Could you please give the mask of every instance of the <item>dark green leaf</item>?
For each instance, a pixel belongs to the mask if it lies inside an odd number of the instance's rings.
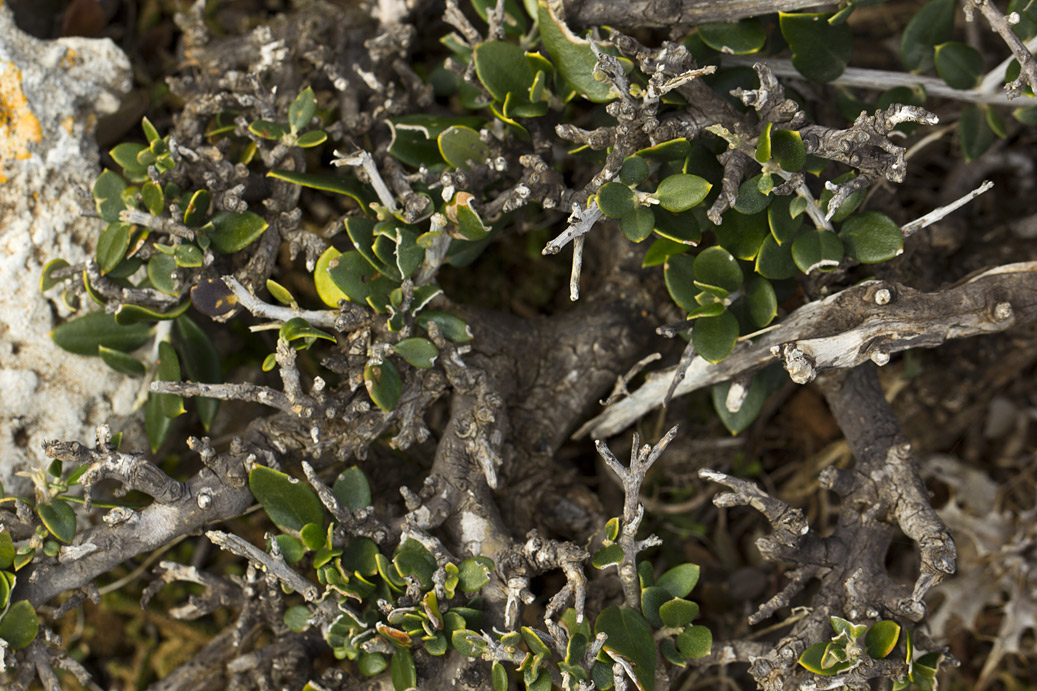
[[[795,275],[796,266],[793,260],[791,250],[792,244],[779,245],[772,235],[766,238],[761,246],[755,261],[755,269],[757,273],[768,279],[779,280],[790,278]]]
[[[27,600],[20,600],[13,603],[0,621],[0,637],[6,641],[9,647],[16,650],[26,647],[34,640],[38,632],[39,627],[37,614],[31,603]]]
[[[229,254],[243,249],[261,236],[268,226],[267,222],[259,215],[249,211],[240,213],[221,211],[212,216],[211,221],[214,228],[210,236],[213,248],[218,252]]]
[[[753,215],[763,211],[771,203],[771,196],[760,192],[760,186],[761,174],[743,181],[739,187],[739,191],[733,208],[744,215]]]
[[[928,70],[933,64],[933,50],[936,45],[943,43],[950,39],[953,30],[955,6],[954,0],[931,0],[909,21],[901,38],[900,53],[903,64],[910,70],[918,72]]]
[[[281,534],[274,537],[281,554],[287,563],[292,564],[298,563],[305,555],[306,549],[300,540],[290,535]]]
[[[306,86],[298,95],[289,106],[288,113],[289,125],[293,133],[301,131],[307,127],[316,113],[317,107],[317,101],[312,88]]]
[[[633,186],[638,185],[646,179],[650,172],[650,168],[644,157],[633,155],[626,158],[620,171],[620,180],[624,185]]]
[[[315,523],[306,523],[299,532],[301,541],[306,548],[310,550],[316,550],[326,547],[327,535],[321,524]]]
[[[327,132],[317,129],[302,133],[296,140],[295,145],[301,148],[312,148],[324,143],[327,139]]]
[[[685,159],[691,152],[692,148],[688,139],[683,137],[666,141],[638,151],[635,155],[654,161],[676,161]]]
[[[712,229],[720,245],[738,259],[749,261],[754,260],[759,253],[766,239],[770,236],[766,214],[761,212],[752,215],[748,215],[735,211],[729,211],[723,217],[723,224]]]
[[[732,54],[741,55],[757,52],[762,48],[766,40],[766,34],[763,24],[757,18],[747,18],[735,23],[706,23],[698,25],[698,33],[704,43],[715,50],[725,54]]]
[[[212,199],[211,193],[208,190],[202,189],[195,192],[191,197],[184,211],[183,218],[184,224],[191,228],[196,228],[201,226],[207,218]]]
[[[699,613],[699,607],[696,603],[680,598],[674,598],[661,605],[659,609],[659,615],[664,625],[673,628],[678,628],[683,627],[691,623]]]
[[[692,341],[698,354],[709,362],[714,363],[720,362],[731,352],[738,337],[739,327],[737,320],[731,312],[725,311],[718,315],[699,318],[696,322],[692,332]]]
[[[996,137],[990,128],[982,109],[977,106],[969,106],[963,110],[958,123],[958,131],[959,143],[966,160],[969,161],[979,157],[990,147]]]
[[[478,556],[466,559],[459,564],[459,587],[462,592],[469,593],[478,591],[490,581],[489,573],[495,569],[494,562],[489,557]]]
[[[495,100],[504,103],[509,94],[516,94],[526,101],[535,76],[523,50],[517,44],[501,41],[488,41],[477,45],[472,54],[479,80]]]
[[[490,151],[486,144],[482,141],[479,134],[476,130],[463,126],[451,126],[440,133],[437,141],[442,158],[448,163],[456,168],[463,170],[468,170],[485,163],[490,156]]]
[[[686,212],[679,214],[673,214],[662,209],[653,208],[654,230],[660,237],[686,245],[695,246],[702,240],[702,232],[698,222],[695,217],[695,212]]]
[[[664,267],[664,278],[668,292],[676,304],[686,311],[690,312],[700,307],[695,298],[699,291],[694,282],[694,258],[683,255],[674,255],[666,259]]]
[[[641,610],[645,618],[652,627],[659,628],[663,627],[663,622],[660,616],[660,609],[663,604],[673,599],[670,593],[666,589],[656,586],[643,588],[641,592]]]
[[[98,240],[95,257],[101,273],[106,274],[115,268],[122,261],[129,246],[130,234],[130,225],[120,222],[111,222],[102,232]]]
[[[379,364],[368,364],[364,370],[364,382],[371,400],[384,411],[389,412],[394,409],[402,392],[402,381],[397,369],[390,360],[386,359]]]
[[[843,243],[836,234],[830,231],[807,230],[798,237],[792,246],[792,254],[795,264],[803,273],[808,274],[814,270],[832,270],[838,266],[844,255]]]
[[[418,369],[427,369],[432,367],[439,353],[438,349],[430,340],[419,337],[414,337],[400,341],[394,347],[394,351],[410,364]]]
[[[292,631],[298,633],[305,631],[308,626],[308,622],[310,615],[310,609],[304,605],[296,605],[288,608],[285,612],[283,619],[286,626]]]
[[[125,352],[134,350],[145,344],[150,338],[150,328],[142,323],[129,326],[121,326],[117,324],[113,315],[100,311],[78,317],[56,327],[51,333],[51,337],[58,346],[70,352],[82,355],[98,355],[98,345]]]
[[[754,326],[762,328],[768,325],[775,317],[777,313],[777,301],[775,292],[770,282],[761,276],[757,275],[752,275],[746,280],[745,287],[744,301]]]
[[[270,121],[260,120],[256,120],[249,125],[249,131],[256,136],[264,139],[273,140],[281,139],[288,131],[284,125]]]
[[[881,659],[886,657],[892,652],[899,638],[901,627],[895,621],[883,620],[872,625],[868,630],[865,637],[865,644],[868,655],[875,659]]]
[[[699,253],[696,257],[693,264],[693,270],[696,286],[704,290],[709,290],[722,298],[741,287],[743,280],[743,272],[734,257],[726,250],[720,247],[710,247]]]
[[[603,646],[610,656],[624,659],[630,663],[639,682],[644,691],[654,691],[655,683],[656,649],[651,627],[641,614],[632,608],[611,606],[605,609],[598,616],[595,623],[595,634],[603,632],[609,637]]]
[[[324,524],[324,508],[314,491],[302,483],[284,473],[265,466],[257,466],[252,467],[249,476],[249,487],[256,499],[262,506],[273,523],[286,532],[297,532],[308,523]]]
[[[41,502],[36,505],[37,512],[43,524],[54,537],[67,544],[71,542],[76,532],[76,517],[74,511],[68,503],[60,499],[54,499],[49,502]]]
[[[597,62],[597,58],[589,42],[574,35],[565,23],[556,16],[553,9],[548,2],[541,0],[538,4],[538,19],[542,41],[559,73],[577,91],[592,101],[600,103],[610,101],[618,96],[610,83],[599,81],[594,77]]]
[[[708,194],[712,186],[707,180],[696,175],[682,174],[668,176],[660,182],[654,194],[662,207],[672,212],[680,212],[685,211],[699,204]]]
[[[948,85],[955,89],[964,90],[970,89],[977,85],[984,73],[984,68],[982,56],[979,52],[970,46],[957,42],[948,42],[935,46],[935,62],[938,74]]]
[[[748,427],[758,416],[766,400],[771,393],[781,387],[787,378],[782,370],[774,368],[767,368],[755,374],[749,384],[748,391],[738,411],[733,413],[727,410],[726,402],[731,382],[723,382],[712,387],[711,395],[714,408],[722,422],[732,435],[736,435]]]
[[[691,249],[691,245],[676,242],[666,238],[660,238],[653,241],[646,252],[642,261],[642,267],[646,268],[659,265],[665,263],[670,257],[682,254],[687,252]]]
[[[408,115],[388,119],[392,135],[388,151],[392,156],[412,167],[417,168],[424,164],[429,167],[442,166],[443,162],[438,145],[438,136],[449,127],[456,125],[477,129],[483,125],[486,120],[477,116],[440,116],[421,113]]]
[[[147,180],[147,167],[139,164],[137,158],[140,152],[146,149],[145,145],[129,142],[125,142],[118,145],[109,151],[109,154],[116,163],[122,167],[125,177],[132,182],[139,183],[143,182]]]
[[[125,326],[142,323],[173,319],[177,318],[185,312],[191,303],[185,300],[164,312],[160,312],[147,308],[125,303],[119,306],[115,314],[115,322],[121,326]]]
[[[642,241],[650,236],[653,230],[655,223],[655,215],[652,209],[647,207],[637,207],[626,213],[620,220],[620,225],[621,231],[628,240],[637,243]]]
[[[797,172],[802,169],[806,161],[806,151],[799,131],[780,129],[773,132],[771,139],[773,156],[783,170],[790,172]]]
[[[454,631],[451,637],[451,643],[453,648],[466,657],[475,658],[480,657],[487,648],[486,642],[477,632],[467,629],[459,629]]]
[[[178,283],[176,275],[177,265],[174,257],[165,253],[157,252],[148,262],[147,271],[150,282],[160,292],[174,296],[178,295]]]
[[[296,317],[289,320],[283,324],[279,331],[279,338],[282,338],[289,342],[300,339],[313,338],[317,338],[333,342],[337,341],[334,336],[312,326],[305,319]]]
[[[368,298],[378,295],[382,286],[376,278],[378,273],[357,251],[350,251],[335,257],[328,262],[327,274],[333,286],[339,290],[348,300],[362,305],[366,303]],[[320,281],[320,274],[315,273],[315,282]]]
[[[695,659],[703,657],[709,654],[712,646],[712,632],[705,626],[696,625],[687,627],[677,638],[677,646],[681,653],[690,659]]]
[[[202,267],[204,257],[201,250],[196,246],[192,244],[182,244],[177,246],[173,255],[177,267],[190,268]]]
[[[889,260],[903,252],[903,237],[898,225],[889,217],[877,212],[864,212],[850,217],[842,226],[839,236],[843,243],[847,255],[864,264],[876,263]]]
[[[623,551],[620,545],[615,543],[601,548],[592,556],[591,564],[596,568],[601,569],[620,563],[623,558]]]
[[[163,414],[159,396],[161,394],[149,393],[145,409],[145,425],[150,448],[153,453],[157,452],[165,440],[172,426],[172,419],[167,417]]]
[[[368,204],[375,199],[369,190],[354,177],[342,175],[322,175],[283,170],[272,170],[267,173],[268,177],[314,189],[345,195],[351,198],[364,210],[368,211]]]
[[[405,648],[396,648],[393,652],[390,665],[390,674],[394,691],[405,691],[409,689],[413,689],[417,687],[417,678],[416,667],[410,651]]]
[[[675,598],[686,598],[698,582],[700,571],[698,564],[684,563],[669,569],[657,579],[655,585],[666,589]]]
[[[67,279],[58,279],[54,277],[54,273],[59,270],[69,266],[69,264],[65,259],[57,258],[48,262],[42,270],[40,280],[40,291],[45,292],[55,286]]]
[[[609,182],[602,185],[597,194],[597,201],[599,209],[607,216],[613,218],[621,218],[635,207],[634,193],[627,185],[615,182]]]
[[[98,353],[103,361],[114,370],[123,374],[130,376],[143,376],[146,371],[145,366],[137,359],[123,352],[102,346],[98,346]]]
[[[505,0],[503,25],[506,33],[510,35],[519,36],[526,33],[528,26],[525,12],[515,0]],[[496,9],[497,5],[496,0],[473,0],[471,4],[483,21],[487,21],[488,16],[487,9]],[[535,4],[533,12],[535,16]]]
[[[372,505],[372,498],[370,486],[365,474],[356,466],[352,466],[342,472],[333,484],[332,491],[339,503],[345,508],[351,511],[357,511]]]
[[[426,310],[419,315],[415,321],[422,328],[428,330],[428,323],[435,323],[445,338],[455,343],[465,343],[473,340],[473,335],[467,323],[454,315],[435,310]]]
[[[161,341],[159,345],[159,356],[157,362],[156,380],[162,381],[177,382],[181,381],[181,373],[178,356],[169,341]],[[174,394],[158,394],[160,406],[163,414],[169,418],[174,418],[185,412],[182,396]]]
[[[500,662],[495,660],[492,665],[491,672],[493,691],[508,691],[508,677],[506,669]]]
[[[864,198],[866,189],[858,189],[848,196],[831,216],[831,220],[837,223],[841,222],[850,216],[858,207],[862,202]],[[826,187],[822,193],[819,200],[821,210],[827,213],[829,210],[830,203],[834,196],[834,192]],[[856,178],[856,173],[850,172],[836,178],[832,181],[834,184],[839,185],[846,183]]]
[[[98,215],[104,220],[110,222],[119,222],[119,213],[128,207],[123,195],[127,187],[126,181],[119,175],[109,170],[104,170],[93,185],[93,195]]]
[[[334,247],[328,247],[317,260],[313,274],[316,291],[321,300],[329,307],[337,308],[339,300],[343,299],[353,301],[349,296],[338,287],[329,274],[329,269],[332,262],[340,257],[342,253]],[[369,270],[365,267],[365,271]]]
[[[830,14],[797,13],[780,13],[780,27],[782,34],[793,51],[792,61],[795,68],[808,79],[817,82],[826,82],[834,80],[841,75],[852,55],[853,35],[847,24],[832,25],[828,21]]]

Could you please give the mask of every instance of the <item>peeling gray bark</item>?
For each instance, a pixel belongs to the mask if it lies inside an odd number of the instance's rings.
[[[707,0],[563,0],[567,22],[574,26],[610,25],[622,28],[630,27],[645,28],[684,28],[707,22],[732,22],[747,17],[782,11],[794,11],[834,5],[814,0],[726,0],[721,2]]]

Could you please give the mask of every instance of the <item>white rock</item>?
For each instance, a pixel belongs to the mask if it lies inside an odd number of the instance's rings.
[[[138,384],[112,372],[98,359],[72,355],[53,345],[48,332],[57,325],[55,310],[39,291],[40,270],[51,258],[62,257],[72,263],[84,261],[93,251],[102,223],[99,219],[81,217],[81,205],[99,171],[97,146],[91,136],[99,115],[116,110],[120,94],[130,89],[130,61],[112,41],[77,38],[41,41],[17,29],[8,6],[0,4],[0,373],[0,478],[8,488],[24,485],[24,479],[11,477],[18,470],[46,465],[40,443],[46,439],[78,440],[92,445],[94,427],[114,415],[130,414]]]

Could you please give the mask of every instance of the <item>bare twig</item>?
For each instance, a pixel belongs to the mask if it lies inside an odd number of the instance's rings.
[[[991,181],[984,181],[981,185],[952,203],[938,208],[913,221],[901,226],[901,232],[905,238],[939,221],[982,194],[992,189],[995,184]]]

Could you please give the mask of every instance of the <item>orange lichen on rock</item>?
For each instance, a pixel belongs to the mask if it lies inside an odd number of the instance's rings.
[[[43,139],[39,121],[30,109],[21,85],[23,75],[13,62],[0,62],[0,165],[5,167],[11,160],[26,160],[32,155],[28,148],[28,143],[38,143]]]

